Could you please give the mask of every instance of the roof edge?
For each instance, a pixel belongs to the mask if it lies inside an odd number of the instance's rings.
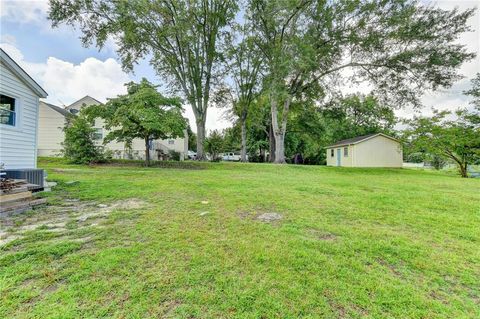
[[[22,79],[25,84],[41,98],[47,98],[48,94],[33,78],[8,55],[4,50],[0,48],[0,55],[1,59],[12,72],[17,76]]]
[[[46,105],[44,106],[48,107],[54,111],[65,117],[72,115],[74,115],[75,114],[71,113],[66,109],[61,107],[44,101],[40,101],[40,103]]]
[[[73,102],[64,108],[66,109],[70,109],[72,105],[86,98],[90,98],[97,102],[98,102],[99,105],[103,105],[104,103],[101,102],[95,98],[87,94],[88,95],[86,95],[79,99]]]
[[[366,141],[373,138],[378,136],[382,136],[386,138],[390,139],[394,141],[399,142],[398,139],[394,138],[383,133],[377,133],[370,136],[365,137],[365,138],[358,141],[348,143],[334,144],[329,145],[324,147],[325,148],[329,148],[345,146],[358,144]]]

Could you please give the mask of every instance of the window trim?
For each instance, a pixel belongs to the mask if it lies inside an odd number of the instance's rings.
[[[348,157],[349,155],[349,150],[348,146],[346,147],[344,147],[343,150],[343,157]]]
[[[2,130],[21,131],[23,127],[23,121],[22,117],[23,111],[23,99],[19,96],[15,94],[8,93],[4,91],[0,90],[0,94],[3,95],[13,98],[15,101],[15,125],[11,125],[5,124],[0,123],[0,128],[1,126]],[[38,111],[38,102],[37,104],[37,113]]]
[[[334,153],[335,154],[333,147],[331,150],[330,148],[330,157],[334,157]]]

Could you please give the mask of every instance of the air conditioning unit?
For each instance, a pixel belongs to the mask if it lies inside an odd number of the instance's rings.
[[[38,191],[44,189],[44,181],[45,173],[43,169],[4,169],[0,171],[6,175],[2,175],[3,178],[22,179],[26,180],[29,184],[28,189],[32,191]]]

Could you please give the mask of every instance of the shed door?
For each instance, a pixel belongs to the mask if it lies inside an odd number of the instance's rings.
[[[337,166],[341,166],[341,149],[337,149]]]

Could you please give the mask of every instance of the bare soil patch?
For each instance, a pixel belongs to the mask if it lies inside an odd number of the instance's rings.
[[[311,238],[318,240],[327,241],[334,241],[338,240],[338,236],[332,233],[324,231],[317,229],[312,228],[307,230],[308,237]]]
[[[0,247],[5,245],[17,239],[24,238],[27,232],[38,230],[61,233],[73,228],[77,229],[87,227],[100,227],[100,223],[109,216],[111,212],[118,210],[122,211],[146,208],[149,204],[142,200],[134,198],[127,199],[105,204],[100,204],[90,201],[82,201],[70,198],[62,200],[59,204],[46,206],[27,213],[8,216],[0,219]],[[74,239],[80,241],[91,241],[91,238],[87,239]]]
[[[257,216],[256,219],[267,223],[278,221],[282,219],[284,217],[280,214],[276,213],[264,213]]]

